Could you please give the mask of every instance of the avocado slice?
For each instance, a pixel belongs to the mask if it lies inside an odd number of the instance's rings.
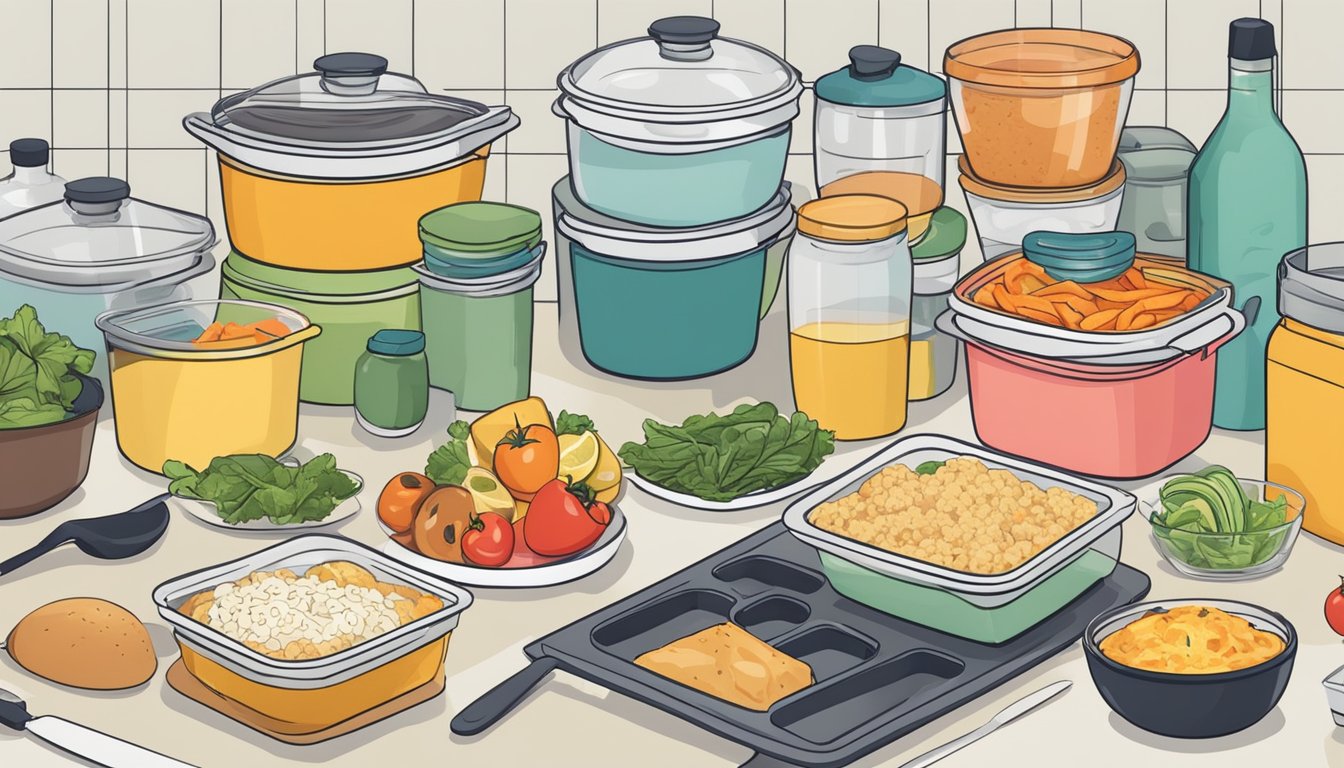
[[[1228,515],[1231,526],[1228,532],[1241,532],[1247,530],[1247,516],[1249,500],[1234,475],[1225,467],[1215,465],[1206,468],[1199,473],[1202,477],[1217,484],[1222,494],[1228,501]]]
[[[1225,497],[1224,490],[1217,482],[1198,476],[1187,476],[1174,479],[1165,484],[1160,493],[1163,498],[1169,498],[1176,494],[1184,506],[1197,500],[1203,502],[1213,517],[1211,530],[1221,532],[1234,532],[1232,519],[1229,512],[1231,501]]]

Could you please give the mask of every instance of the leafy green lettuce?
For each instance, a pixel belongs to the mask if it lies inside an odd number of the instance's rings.
[[[428,458],[424,474],[438,485],[460,485],[464,480],[468,471],[472,466],[468,449],[470,427],[467,422],[459,420],[452,423],[448,428],[449,440],[437,448]]]
[[[323,454],[298,467],[286,466],[267,456],[256,453],[214,458],[205,471],[199,472],[180,461],[166,461],[162,472],[172,481],[168,490],[175,495],[212,502],[222,520],[233,525],[265,519],[279,526],[325,519],[340,503],[359,492],[359,485],[338,468],[332,454]]]
[[[37,426],[61,421],[66,418],[83,386],[76,374],[87,374],[92,370],[95,352],[77,347],[67,336],[47,332],[38,319],[36,311],[31,305],[22,305],[11,318],[0,319],[0,429]]]
[[[680,425],[664,425],[650,419],[643,422],[644,443],[627,442],[618,453],[623,462],[647,480],[665,488],[712,501],[728,501],[753,492],[779,487],[811,474],[834,449],[834,436],[800,411],[785,419],[772,403],[743,404],[727,415],[692,415]]]

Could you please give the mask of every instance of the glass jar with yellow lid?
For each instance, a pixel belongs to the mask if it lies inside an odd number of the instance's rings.
[[[869,439],[898,432],[906,422],[913,268],[906,232],[907,208],[892,199],[871,195],[841,195],[810,201],[798,209],[797,233],[790,247],[788,263],[788,312],[792,379],[795,405],[843,440]]]

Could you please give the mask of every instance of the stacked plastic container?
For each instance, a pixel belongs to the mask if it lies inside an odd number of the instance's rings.
[[[647,37],[618,42],[585,55],[560,73],[554,112],[566,120],[570,175],[555,186],[555,200],[562,324],[575,326],[583,355],[594,367],[623,377],[653,380],[689,380],[729,369],[748,359],[756,347],[759,321],[778,286],[779,267],[777,244],[791,236],[795,219],[791,198],[783,178],[791,131],[802,89],[800,74],[777,55],[750,43],[719,36],[719,24],[710,18],[683,16],[654,21]]]
[[[1019,250],[1024,236],[1035,229],[1079,234],[1115,230],[1124,188],[1125,168],[1115,157],[1140,61],[1135,46],[1119,38],[1082,29],[1013,29],[976,36],[953,44],[945,51],[944,68],[949,80],[954,114],[964,148],[959,177],[986,261]]]
[[[416,224],[427,212],[450,203],[480,200],[491,143],[520,124],[509,109],[430,93],[417,79],[387,71],[387,59],[368,53],[337,53],[317,58],[312,72],[276,80],[219,100],[210,112],[187,115],[185,130],[218,151],[224,211],[233,250],[222,267],[220,298],[267,302],[294,309],[324,330],[304,354],[300,396],[307,403],[353,405],[355,366],[374,333],[386,329],[421,329],[421,274],[413,267],[425,257]]]

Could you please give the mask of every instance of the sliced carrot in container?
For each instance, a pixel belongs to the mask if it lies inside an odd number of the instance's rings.
[[[1087,316],[1080,323],[1081,330],[1089,331],[1110,330],[1114,329],[1116,319],[1121,311],[1117,309],[1105,309]]]

